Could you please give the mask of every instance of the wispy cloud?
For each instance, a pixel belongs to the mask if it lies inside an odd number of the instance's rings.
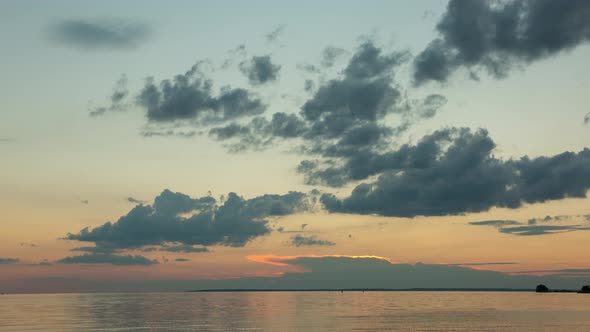
[[[60,21],[54,24],[51,28],[52,37],[63,44],[83,49],[128,49],[136,47],[150,37],[151,33],[150,27],[145,23],[120,19],[114,19],[98,19],[94,20],[84,19],[69,19]]]

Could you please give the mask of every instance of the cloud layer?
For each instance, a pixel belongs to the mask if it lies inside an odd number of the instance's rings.
[[[512,0],[506,1],[476,0],[450,0],[444,15],[436,26],[440,37],[432,41],[414,60],[414,81],[419,85],[428,81],[446,82],[455,71],[462,68],[469,70],[474,78],[482,69],[495,77],[506,77],[512,68],[534,62],[574,48],[590,41],[590,2],[583,0],[554,1],[550,0]]]
[[[331,171],[347,178],[360,179],[379,174],[378,178],[372,182],[362,183],[355,187],[350,196],[342,199],[330,194],[324,194],[321,199],[327,209],[332,212],[354,213],[404,217],[450,215],[486,211],[493,207],[517,208],[526,203],[536,203],[573,197],[584,198],[590,186],[590,150],[585,149],[577,153],[567,152],[549,157],[530,158],[525,156],[518,160],[501,160],[494,156],[495,144],[485,130],[472,131],[468,129],[451,128],[437,131],[425,137],[415,145],[404,145],[398,150],[382,154],[366,153],[363,159]]]
[[[154,122],[189,121],[195,123],[212,123],[226,121],[259,114],[266,110],[266,105],[256,96],[247,90],[240,88],[222,87],[217,95],[213,90],[213,82],[199,70],[200,62],[185,73],[178,75],[171,80],[162,80],[158,85],[153,78],[148,79],[137,97],[137,104],[145,109],[148,120]]]
[[[249,82],[253,85],[259,85],[275,81],[278,79],[281,66],[273,63],[269,54],[264,56],[253,56],[249,61],[245,61],[240,63],[240,69],[244,75],[248,78]]]
[[[151,35],[151,30],[147,24],[138,22],[133,22],[120,19],[88,20],[80,19],[73,19],[58,22],[52,26],[52,33],[57,40],[65,44],[75,47],[85,49],[123,49],[134,48],[147,39]]]
[[[106,246],[112,248],[137,248],[148,245],[165,245],[169,243],[177,243],[185,245],[200,245],[204,246],[219,245],[239,247],[256,238],[270,233],[266,218],[273,216],[282,216],[303,211],[309,208],[306,194],[293,192],[283,195],[264,195],[247,200],[231,192],[224,201],[218,203],[215,199],[209,196],[193,198],[181,193],[164,190],[154,201],[153,205],[138,205],[115,223],[108,222],[92,229],[84,228],[78,233],[67,235],[67,239],[94,243],[98,246]]]
[[[310,237],[299,235],[299,234],[290,238],[290,243],[291,245],[296,247],[307,246],[334,246],[336,243],[326,240],[319,239],[315,236],[308,236]]]
[[[151,260],[145,257],[138,255],[134,256],[130,255],[126,255],[98,254],[86,254],[78,256],[71,256],[63,258],[57,261],[57,263],[68,264],[99,264],[122,265],[143,265],[145,266],[149,265],[158,264],[158,260]]]
[[[291,272],[286,272],[281,277],[245,278],[230,280],[199,281],[196,286],[202,289],[346,289],[380,288],[397,289],[422,288],[502,288],[533,289],[538,283],[543,283],[553,288],[560,288],[579,289],[585,282],[585,278],[562,278],[555,276],[512,275],[488,270],[474,269],[463,266],[440,264],[417,264],[394,263],[382,257],[360,256],[257,256],[250,259],[277,267],[288,268]],[[506,264],[511,262],[492,262],[492,264]]]

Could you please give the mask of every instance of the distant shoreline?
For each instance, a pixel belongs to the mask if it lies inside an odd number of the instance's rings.
[[[338,288],[331,289],[211,289],[191,290],[185,291],[188,292],[204,293],[219,292],[535,292],[535,289],[523,289],[501,288],[410,288],[402,289],[380,288],[346,288],[342,289]]]

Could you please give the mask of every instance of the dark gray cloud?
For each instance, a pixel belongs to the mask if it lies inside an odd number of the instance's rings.
[[[316,66],[312,64],[308,63],[301,63],[297,65],[297,69],[298,69],[307,73],[312,74],[316,74],[320,73],[320,69]]]
[[[213,82],[205,77],[199,68],[202,63],[197,63],[188,71],[184,74],[180,74],[171,80],[163,80],[157,85],[153,78],[148,79],[137,97],[137,103],[146,110],[146,117],[153,122],[159,122],[188,121],[205,124],[231,120],[260,114],[266,110],[266,105],[254,94],[245,89],[226,86],[222,87],[216,96],[213,91]]]
[[[175,252],[190,253],[198,253],[211,252],[205,247],[196,247],[189,245],[164,245],[159,248],[159,251]]]
[[[130,255],[121,255],[103,254],[93,253],[91,254],[86,254],[78,256],[71,256],[60,259],[55,263],[70,264],[99,264],[122,265],[149,265],[158,264],[158,260],[151,260],[143,256],[138,255],[134,256]]]
[[[399,128],[391,128],[383,123],[387,115],[396,114],[405,117],[421,117],[407,99],[394,80],[394,71],[409,58],[407,52],[396,52],[386,53],[372,42],[368,41],[359,46],[342,72],[342,76],[322,83],[302,106],[300,114],[308,127],[302,138],[307,142],[303,150],[306,154],[314,154],[324,158],[350,158],[361,151],[376,150],[382,148],[384,143],[393,135],[397,133]],[[433,109],[435,103],[434,99],[427,104]],[[432,110],[427,113],[431,116]]]
[[[282,25],[279,25],[274,29],[270,32],[265,35],[266,40],[268,44],[274,43],[278,41],[278,39],[283,32],[285,30],[286,26],[285,24],[280,24]]]
[[[559,233],[576,231],[585,230],[590,230],[590,227],[586,225],[526,225],[528,226],[505,227],[498,229],[502,233],[511,234],[519,236],[527,236],[546,235]]]
[[[173,261],[178,262],[186,262],[190,261],[190,259],[184,258],[177,258]]]
[[[84,49],[125,49],[134,48],[149,38],[151,30],[147,24],[119,19],[91,20],[77,19],[75,20],[64,20],[54,24],[51,28],[51,32],[54,38],[58,41],[71,46]]]
[[[169,215],[174,216],[179,214],[186,213],[197,210],[209,210],[216,204],[216,200],[210,196],[206,196],[194,199],[189,196],[179,192],[173,192],[168,189],[164,189],[154,200],[153,208],[161,215]]]
[[[337,47],[331,46],[327,46],[324,50],[322,54],[322,59],[321,64],[325,67],[331,67],[335,64],[338,59],[339,58],[347,53],[345,50]]]
[[[590,269],[558,269],[554,270],[535,270],[521,271],[513,272],[511,273],[524,274],[531,274],[544,273],[564,275],[579,275],[583,274],[586,275],[590,275]]]
[[[525,223],[512,220],[490,220],[469,222],[469,225],[482,226],[492,226],[497,228],[500,233],[511,234],[519,236],[527,236],[544,235],[584,230],[590,230],[590,226],[577,224],[566,224],[562,223],[572,219],[572,216],[563,215],[555,216],[546,215],[545,217],[531,218]],[[547,223],[552,223],[551,225],[547,225]]]
[[[559,215],[553,216],[547,215],[544,217],[531,218],[527,221],[529,225],[534,225],[538,223],[558,222],[561,221],[571,219],[571,216],[565,215]]]
[[[231,150],[238,151],[250,148],[258,148],[262,145],[268,145],[276,138],[297,138],[306,142],[298,149],[304,153],[318,155],[323,158],[346,158],[363,149],[378,149],[387,139],[404,130],[400,128],[390,128],[382,122],[386,116],[393,114],[401,115],[404,119],[402,125],[405,129],[412,122],[433,116],[446,99],[441,96],[430,96],[424,100],[409,100],[394,82],[394,70],[409,59],[408,52],[385,52],[370,41],[361,44],[354,53],[341,73],[335,78],[323,82],[303,105],[299,114],[275,113],[270,126],[266,118],[260,117],[253,119],[249,124],[237,123],[216,128],[209,134],[220,140],[234,139],[234,143],[227,143]]]
[[[222,69],[227,69],[239,58],[244,58],[247,54],[246,46],[244,44],[240,44],[235,48],[228,51],[228,58],[222,63],[221,68]]]
[[[253,85],[259,85],[267,83],[276,81],[278,79],[281,66],[273,63],[270,55],[265,55],[263,56],[253,56],[250,60],[246,61],[240,63],[240,69],[244,75],[248,78],[249,82]]]
[[[251,134],[251,130],[249,126],[244,126],[236,123],[232,123],[225,126],[212,128],[209,132],[209,135],[220,141],[230,139],[236,137],[246,137]]]
[[[446,264],[444,265],[453,266],[485,266],[504,265],[512,265],[521,264],[517,262],[478,262],[476,263],[460,263]]]
[[[511,220],[486,220],[482,221],[479,221],[469,222],[469,225],[480,226],[487,226],[500,227],[514,225],[520,225],[521,223],[517,221]]]
[[[233,139],[234,141],[228,145],[231,151],[242,151],[248,149],[253,149],[262,148],[268,146],[276,139],[288,139],[297,138],[303,135],[308,128],[306,124],[301,118],[294,114],[289,114],[281,112],[274,113],[270,121],[262,117],[255,117],[246,125],[231,123],[222,127],[217,127],[213,128],[209,131],[209,135],[217,140],[222,141]]]
[[[127,197],[127,199],[126,200],[131,203],[136,204],[145,204],[146,202],[147,201],[140,200],[133,197]]]
[[[218,202],[210,196],[195,198],[180,193],[164,190],[154,201],[154,205],[137,205],[127,215],[120,217],[116,223],[108,222],[92,229],[84,228],[78,233],[67,235],[67,239],[94,243],[98,246],[106,246],[118,248],[137,248],[150,245],[165,245],[169,243],[188,245],[219,245],[239,247],[256,238],[270,233],[267,218],[291,214],[306,210],[310,207],[306,194],[293,192],[283,195],[265,195],[249,199],[245,199],[231,192],[223,202]]]
[[[501,2],[488,0],[450,0],[447,6],[447,10],[436,26],[441,37],[432,41],[414,60],[414,79],[417,85],[432,80],[444,83],[457,69],[466,68],[475,76],[482,69],[497,78],[506,76],[513,67],[525,65],[572,49],[590,40],[590,3],[585,0],[567,0],[563,1],[543,0],[510,0]]]
[[[376,126],[375,122],[394,110],[401,99],[401,92],[393,86],[392,69],[407,60],[407,53],[397,53],[385,54],[371,42],[363,43],[350,60],[344,71],[344,78],[330,80],[318,88],[317,92],[302,106],[301,116],[312,125],[307,138],[317,138],[332,139],[345,135],[348,131],[370,125]]]
[[[336,243],[326,240],[319,239],[315,236],[308,236],[310,237],[303,236],[298,234],[290,238],[290,245],[297,247],[306,246],[334,246]]]
[[[278,258],[273,261],[304,267],[305,273],[286,273],[282,276],[271,280],[267,277],[242,278],[229,280],[222,280],[200,281],[196,282],[193,289],[349,289],[377,288],[398,289],[423,288],[499,288],[532,289],[537,285],[542,283],[554,288],[578,289],[587,282],[587,278],[548,276],[520,275],[511,275],[494,271],[473,269],[465,266],[458,266],[439,264],[416,264],[392,263],[384,259],[376,258],[328,257],[314,257]]]
[[[77,247],[70,250],[70,251],[77,252],[84,252],[92,254],[112,254],[120,251],[120,249],[119,248],[108,243],[98,243],[94,246],[91,246]]]
[[[170,129],[161,130],[157,129],[148,129],[141,132],[140,135],[147,138],[156,137],[165,137],[186,138],[190,138],[194,137],[199,134],[195,130],[185,131]]]
[[[125,110],[125,100],[129,94],[127,87],[127,77],[124,73],[118,81],[117,81],[110,97],[110,106],[103,107],[99,107],[91,110],[89,114],[91,116],[100,116],[105,114],[106,112],[121,111]]]
[[[315,85],[314,81],[307,79],[304,83],[304,91],[311,93],[312,92],[315,90]]]
[[[0,256],[0,265],[3,264],[14,264],[19,263],[19,259],[17,258],[1,258]]]
[[[524,203],[538,203],[566,198],[583,198],[590,187],[590,149],[585,149],[577,153],[567,152],[549,157],[530,158],[526,156],[518,160],[499,160],[494,155],[495,144],[485,130],[472,131],[468,129],[449,128],[429,134],[414,146],[405,145],[395,151],[381,154],[365,154],[363,159],[356,160],[346,167],[331,169],[340,177],[359,179],[379,174],[375,181],[357,185],[348,198],[340,199],[331,194],[323,194],[321,200],[329,211],[404,217],[447,215],[486,211],[493,207],[518,208]]]

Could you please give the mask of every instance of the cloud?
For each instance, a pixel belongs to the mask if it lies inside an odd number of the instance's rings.
[[[279,25],[274,29],[270,32],[265,35],[266,40],[268,44],[274,43],[278,41],[278,39],[283,32],[285,30],[286,26],[285,24],[280,24],[282,25]]]
[[[127,21],[122,19],[89,20],[79,19],[57,21],[51,28],[51,33],[56,40],[64,44],[74,47],[84,49],[128,49],[137,47],[138,45],[148,39],[151,33],[149,26],[144,23]]]
[[[393,69],[408,59],[408,52],[399,52],[385,53],[371,42],[364,42],[357,50],[350,60],[341,77],[329,80],[320,86],[311,98],[305,102],[299,115],[279,113],[283,118],[287,118],[293,123],[297,123],[298,131],[288,138],[302,138],[312,143],[322,139],[324,144],[332,147],[340,144],[354,144],[358,147],[359,131],[377,131],[366,144],[371,144],[388,130],[377,124],[377,120],[382,120],[386,115],[398,111],[406,111],[400,104],[402,100],[401,92],[393,85]],[[276,136],[287,137],[279,132],[262,131],[255,134],[262,136],[262,140]],[[325,150],[317,146],[309,150],[315,153],[321,153]],[[253,122],[249,126],[251,133],[253,128],[257,123]],[[264,119],[258,121],[269,121]]]
[[[521,264],[517,262],[477,262],[475,263],[460,263],[446,264],[444,265],[453,266],[486,266],[505,265],[512,265]]]
[[[521,223],[517,221],[511,220],[487,220],[483,221],[479,221],[469,222],[470,225],[479,226],[486,226],[501,227],[511,225],[520,225]]]
[[[157,211],[158,214],[175,216],[176,215],[186,213],[197,210],[207,210],[213,206],[217,201],[211,196],[206,196],[194,199],[189,196],[179,192],[173,192],[165,188],[154,200],[153,208]]]
[[[473,76],[483,69],[496,78],[506,77],[512,68],[532,63],[571,50],[584,43],[590,41],[590,3],[583,0],[562,1],[542,0],[510,0],[501,2],[486,0],[450,0],[446,11],[436,27],[440,37],[432,41],[414,60],[414,80],[417,85],[430,81],[446,82],[455,71],[461,68],[468,69]]]
[[[94,109],[90,111],[89,115],[93,117],[104,115],[106,112],[121,111],[125,110],[126,105],[123,103],[129,94],[127,87],[127,77],[124,73],[116,83],[112,93],[110,97],[110,106],[106,107],[99,107]]]
[[[516,160],[499,160],[494,155],[495,144],[485,130],[472,131],[465,128],[448,128],[428,135],[415,145],[405,145],[395,151],[383,153],[364,153],[363,158],[349,162],[345,168],[336,168],[331,170],[337,177],[360,179],[379,174],[375,181],[363,183],[356,186],[349,197],[342,199],[327,193],[322,195],[321,201],[329,211],[336,212],[405,217],[451,215],[486,211],[493,207],[517,208],[526,202],[530,204],[567,198],[584,198],[590,186],[590,149],[585,149],[577,153],[566,152],[550,157],[543,156],[532,159],[526,156]],[[318,176],[335,176],[332,174],[319,174]]]
[[[586,225],[541,225],[543,226],[535,225],[530,226],[505,227],[498,229],[502,233],[511,234],[521,236],[529,236],[544,235],[553,234],[583,230],[590,230],[590,227]]]
[[[315,236],[305,237],[307,236],[297,235],[290,238],[290,243],[291,245],[296,247],[307,246],[334,246],[335,244],[336,243],[326,240],[317,239]]]
[[[556,288],[578,289],[587,280],[583,278],[562,278],[554,276],[517,276],[494,271],[442,264],[417,264],[395,263],[383,257],[334,255],[320,256],[248,256],[248,259],[262,263],[270,264],[273,268],[288,271],[278,277],[263,277],[243,278],[228,280],[213,280],[196,282],[194,287],[201,289],[355,289],[374,288],[397,289],[426,288],[499,288],[532,289],[541,282]]]
[[[108,243],[100,242],[102,243],[96,243],[96,245],[94,246],[88,246],[72,248],[70,251],[75,252],[84,252],[94,254],[112,254],[120,251],[120,248]]]
[[[499,233],[511,234],[519,236],[527,236],[544,235],[584,230],[590,230],[590,228],[586,225],[569,225],[559,224],[547,225],[547,223],[558,223],[563,221],[570,220],[572,216],[563,215],[555,216],[550,216],[548,215],[542,218],[530,218],[525,225],[524,223],[512,220],[490,220],[469,222],[470,225],[481,226],[492,226],[498,228]],[[543,223],[546,225],[538,225],[538,223]]]
[[[187,138],[191,138],[197,136],[197,132],[193,130],[189,131],[180,131],[171,129],[163,130],[148,130],[141,131],[140,135],[147,138],[152,137],[168,137]]]
[[[590,269],[557,269],[555,270],[535,270],[521,271],[513,272],[511,273],[518,274],[548,274],[552,275],[571,276],[584,276],[582,275],[590,276]]]
[[[140,200],[133,197],[127,197],[127,199],[126,200],[131,203],[138,204],[145,204],[146,202],[147,201]]]
[[[557,222],[565,220],[571,219],[571,216],[565,215],[559,215],[553,216],[547,215],[544,217],[540,218],[531,218],[527,221],[529,225],[534,225],[541,222],[545,223],[552,222]]]
[[[225,126],[213,128],[209,131],[209,135],[219,140],[226,140],[231,138],[241,136],[239,137],[244,137],[250,134],[251,130],[249,127],[240,125],[235,123],[232,123]]]
[[[198,67],[202,64],[197,62],[188,72],[176,76],[171,80],[163,80],[158,84],[151,78],[147,80],[143,88],[137,97],[137,103],[146,110],[146,116],[151,122],[160,123],[168,123],[176,121],[189,121],[198,124],[216,123],[259,114],[266,110],[266,105],[254,94],[245,89],[226,86],[222,87],[216,96],[213,91],[213,82],[205,77]]]
[[[316,74],[320,73],[320,69],[316,66],[312,64],[308,63],[299,63],[301,64],[297,64],[297,69],[310,74]],[[313,81],[309,81],[312,82],[313,84]]]
[[[234,62],[237,58],[242,58],[246,56],[247,54],[246,46],[244,44],[240,44],[235,48],[228,51],[228,58],[222,63],[221,68],[222,69],[228,69]]]
[[[245,61],[240,63],[240,69],[243,74],[248,78],[249,82],[253,85],[261,85],[267,83],[277,81],[281,67],[280,65],[273,64],[270,55],[266,55],[264,56],[253,56],[249,61]]]
[[[188,245],[182,245],[170,246],[164,245],[159,248],[160,251],[175,252],[192,253],[196,253],[211,252],[205,247],[196,247]]]
[[[103,245],[118,248],[137,248],[149,245],[165,245],[170,242],[186,245],[219,245],[241,247],[253,239],[270,233],[267,218],[292,214],[303,211],[309,208],[306,194],[298,192],[290,192],[284,195],[265,195],[246,200],[234,193],[229,193],[224,202],[218,202],[210,196],[193,198],[181,193],[164,190],[154,201],[153,205],[136,205],[127,215],[120,217],[116,223],[108,222],[92,229],[86,228],[77,233],[67,235],[67,239],[94,243],[98,246]]]
[[[222,127],[214,127],[209,132],[209,136],[221,141],[234,140],[228,145],[230,152],[236,152],[251,149],[260,149],[270,145],[276,139],[293,139],[298,138],[306,132],[307,128],[305,123],[301,118],[294,114],[289,114],[281,112],[273,113],[270,121],[262,117],[257,117],[251,120],[249,124],[243,125],[235,123],[231,123]]]
[[[60,259],[55,263],[70,264],[99,264],[122,265],[149,265],[158,264],[158,260],[151,260],[143,256],[138,255],[134,256],[130,255],[122,256],[124,255],[100,254],[92,253],[94,254],[86,254],[78,256],[71,256]]]
[[[177,258],[173,261],[178,262],[186,262],[190,261],[190,259],[184,258]]]
[[[0,256],[0,265],[3,264],[14,264],[19,263],[19,259],[17,258],[1,258]]]
[[[321,62],[322,66],[327,67],[331,67],[335,64],[338,59],[339,58],[347,53],[345,50],[337,47],[331,46],[327,46],[324,50],[322,54],[322,60]]]
[[[248,123],[235,123],[214,129],[209,135],[219,140],[224,140],[231,151],[242,151],[250,148],[257,149],[270,145],[277,139],[296,139],[303,143],[297,150],[302,153],[332,159],[347,159],[362,151],[381,149],[387,140],[407,129],[409,125],[421,119],[432,117],[447,100],[442,96],[432,95],[423,100],[410,100],[394,81],[394,70],[409,59],[409,52],[386,52],[369,40],[359,46],[348,62],[343,71],[334,78],[322,82],[305,103],[298,114],[274,113],[271,121],[262,116],[254,118]],[[384,123],[387,117],[394,115],[403,118],[397,127],[390,127]],[[336,162],[333,160],[324,160],[324,162]]]

